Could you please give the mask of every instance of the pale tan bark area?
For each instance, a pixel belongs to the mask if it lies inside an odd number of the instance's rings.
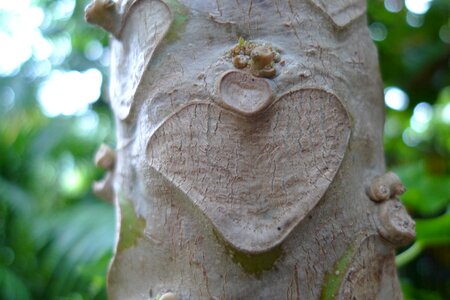
[[[117,207],[119,238],[109,274],[108,286],[110,299],[153,299],[169,292],[180,299],[401,299],[394,263],[394,247],[414,237],[414,225],[396,198],[403,190],[396,178],[384,174],[382,135],[384,116],[382,85],[379,74],[376,50],[368,35],[365,16],[366,2],[361,0],[322,1],[316,0],[146,0],[110,2],[96,0],[87,11],[88,19],[112,32],[111,105],[117,121],[117,146],[113,177],[114,200]]]

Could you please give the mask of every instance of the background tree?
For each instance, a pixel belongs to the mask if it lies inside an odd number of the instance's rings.
[[[95,82],[98,78],[95,72],[84,72],[93,67],[106,74],[107,35],[83,22],[83,12],[87,1],[60,0],[56,1],[0,1],[0,197],[0,299],[105,299],[105,275],[114,238],[114,219],[112,207],[94,198],[90,190],[91,181],[102,174],[92,166],[93,152],[100,142],[114,144],[109,110],[101,100],[106,98],[105,88],[98,102],[88,104],[97,94],[93,92],[89,97],[77,95],[87,103],[68,110],[68,104],[77,102],[69,97],[76,82]],[[446,0],[423,1],[406,1],[410,9],[396,1],[369,1],[369,23],[372,36],[379,48],[381,67],[386,88],[387,117],[385,143],[388,167],[399,173],[408,190],[402,199],[417,221],[417,243],[398,257],[402,285],[406,299],[446,299],[450,297],[450,269],[449,254],[450,237],[449,192],[450,172],[449,168],[450,134],[449,45],[450,41],[449,4]],[[45,86],[49,86],[49,82],[57,82],[56,86],[70,83],[55,103],[45,99]],[[414,8],[414,3],[425,3],[424,8]],[[103,86],[107,81],[107,75],[103,75]],[[410,101],[405,105],[405,94]],[[81,73],[70,73],[73,69]]]

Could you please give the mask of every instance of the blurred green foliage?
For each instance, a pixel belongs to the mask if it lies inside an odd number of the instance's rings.
[[[30,5],[42,8],[45,17],[39,29],[42,35],[55,48],[49,58],[39,59],[35,53],[24,62],[17,71],[0,77],[0,295],[0,299],[10,300],[43,299],[105,299],[106,270],[112,253],[115,230],[114,210],[112,206],[95,198],[90,189],[93,180],[101,176],[100,171],[95,168],[92,162],[93,153],[101,142],[113,144],[113,125],[108,107],[100,99],[86,112],[71,116],[48,117],[43,114],[36,95],[52,70],[83,70],[94,67],[106,74],[106,68],[100,62],[86,58],[85,51],[90,42],[97,41],[102,45],[107,46],[107,35],[83,22],[84,7],[87,1],[62,1],[33,1]],[[8,24],[15,16],[8,16],[5,11],[0,11],[0,21],[1,31],[8,32]],[[64,53],[56,49],[62,40],[70,40],[69,50]]]
[[[39,8],[44,15],[38,30],[43,39],[53,46],[51,53],[47,56],[36,49],[14,69],[0,75],[0,299],[105,299],[106,272],[114,241],[114,212],[112,206],[95,198],[90,189],[91,183],[103,175],[92,164],[93,153],[101,142],[114,145],[112,118],[105,102],[107,78],[107,34],[83,22],[83,10],[88,1],[60,0],[21,1],[16,2]],[[408,189],[402,199],[417,222],[417,240],[413,245],[402,250],[398,257],[399,271],[406,299],[450,299],[450,71],[450,0],[433,0],[427,13],[413,15],[397,0],[369,0],[369,18],[370,32],[379,49],[381,69],[386,87],[396,87],[406,92],[410,104],[403,110],[387,109],[385,132],[385,145],[388,168],[398,172]],[[53,70],[69,71],[74,70],[83,71],[94,67],[103,73],[102,96],[86,110],[67,116],[62,115],[49,117],[37,99],[40,90]],[[7,24],[11,17],[0,1],[0,34],[9,31]],[[102,54],[94,55],[91,50],[99,46]]]
[[[404,110],[400,111],[387,108],[385,131],[385,149],[388,168],[398,173],[408,190],[402,197],[403,202],[416,221],[417,238],[415,243],[408,248],[402,250],[397,259],[405,299],[450,299],[450,70],[450,0],[434,0],[426,14],[415,15],[404,8],[396,13],[389,12],[385,7],[386,2],[393,3],[400,1],[379,1],[369,1],[369,28],[385,30],[377,35],[384,38],[375,41],[379,51],[382,75],[386,87],[397,87],[406,92],[409,98],[409,106]],[[372,24],[383,24],[378,27]]]

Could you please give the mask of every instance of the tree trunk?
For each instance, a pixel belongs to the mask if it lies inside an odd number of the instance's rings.
[[[382,137],[384,117],[383,89],[379,74],[376,50],[368,34],[365,15],[366,3],[362,0],[128,0],[117,1],[96,0],[86,9],[86,19],[112,32],[110,99],[116,119],[117,137],[116,161],[108,165],[111,172],[104,183],[96,186],[97,192],[114,197],[118,219],[118,239],[108,278],[108,292],[111,299],[401,299],[394,259],[394,248],[409,242],[414,236],[414,224],[396,197],[405,190],[395,174],[385,172]],[[114,157],[113,153],[103,149],[97,159],[97,163]]]

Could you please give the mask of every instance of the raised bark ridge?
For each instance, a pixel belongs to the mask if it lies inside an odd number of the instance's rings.
[[[111,78],[110,82],[111,104],[112,108],[120,119],[127,119],[139,84],[147,66],[151,59],[154,52],[167,32],[172,22],[172,17],[171,12],[167,5],[161,1],[138,1],[128,9],[122,18],[123,25],[120,30],[118,39],[111,40],[111,51],[114,53],[111,57]]]

